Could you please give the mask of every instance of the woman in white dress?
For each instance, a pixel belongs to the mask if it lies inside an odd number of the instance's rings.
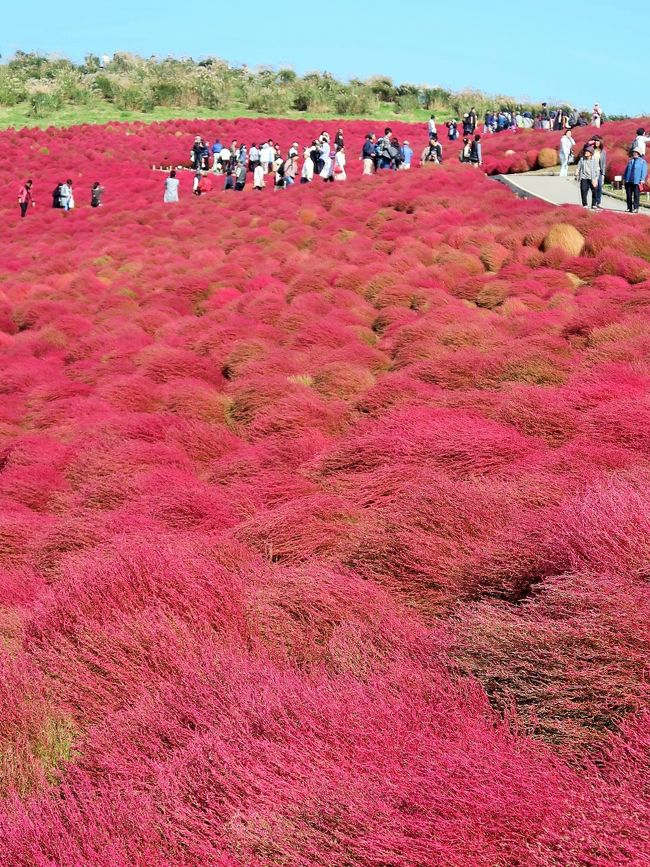
[[[334,162],[331,155],[330,150],[329,142],[322,144],[320,151],[320,158],[323,164],[323,166],[320,172],[320,177],[327,182],[333,180]]]
[[[346,164],[346,158],[344,148],[342,145],[336,147],[336,150],[333,162],[334,162],[333,176],[335,181],[344,181],[347,177],[345,168]]]

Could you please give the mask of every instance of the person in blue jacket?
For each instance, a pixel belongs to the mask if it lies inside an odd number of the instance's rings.
[[[647,179],[648,173],[648,167],[647,163],[641,156],[638,150],[633,150],[631,158],[626,166],[623,178],[625,184],[627,201],[627,213],[639,213],[640,191],[640,186]]]
[[[411,167],[412,158],[414,153],[407,140],[404,140],[403,144],[401,148],[401,158],[402,156],[401,169],[404,170],[409,170]]]
[[[220,154],[223,148],[219,138],[217,138],[212,146],[211,150],[213,157],[213,171],[216,173],[220,172],[221,168],[220,163]]]

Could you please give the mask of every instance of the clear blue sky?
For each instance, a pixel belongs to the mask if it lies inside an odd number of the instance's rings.
[[[87,53],[108,54],[122,50],[145,55],[218,56],[234,64],[290,66],[300,73],[312,70],[328,71],[341,78],[387,74],[397,82],[438,84],[455,89],[468,87],[535,100],[564,100],[588,109],[598,100],[606,113],[650,114],[650,72],[640,57],[648,52],[641,36],[645,4],[634,7],[612,4],[603,0],[590,0],[584,10],[563,0],[546,0],[532,4],[510,0],[469,0],[440,4],[432,0],[327,0],[323,2],[258,2],[171,2],[159,0],[8,0],[0,33],[0,52],[5,59],[17,49],[62,54],[78,61]]]

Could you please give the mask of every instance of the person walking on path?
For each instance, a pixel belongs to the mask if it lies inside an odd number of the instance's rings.
[[[97,180],[93,185],[91,192],[91,207],[95,208],[103,206],[102,198],[105,190]]]
[[[179,202],[179,180],[176,176],[176,171],[172,170],[169,175],[165,180],[164,185],[164,193],[163,202],[168,203]]]
[[[586,146],[578,163],[576,178],[580,185],[581,202],[584,208],[588,208],[588,194],[591,189],[591,208],[596,209],[598,179],[600,175],[600,160],[594,156],[594,147]]]
[[[638,213],[640,200],[640,185],[646,181],[648,174],[648,166],[646,160],[644,160],[638,150],[635,150],[626,167],[623,178],[625,184],[627,203],[627,213]]]
[[[596,190],[596,208],[601,209],[602,192],[605,179],[607,164],[607,157],[602,136],[593,136],[593,144],[595,149],[593,158],[598,159],[600,166],[600,172],[598,180],[598,184]]]
[[[32,191],[33,181],[30,179],[25,181],[18,194],[18,201],[20,208],[21,218],[25,218],[30,205],[35,207],[35,202],[32,195]]]
[[[575,146],[575,141],[572,136],[570,129],[566,129],[560,140],[559,152],[560,162],[560,177],[568,177],[568,169],[569,161],[572,151]]]

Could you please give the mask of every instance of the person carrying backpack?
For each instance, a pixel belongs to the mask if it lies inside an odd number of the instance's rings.
[[[463,145],[459,154],[459,160],[464,163],[469,163],[471,154],[471,145],[468,137],[464,137],[463,141]]]
[[[398,170],[401,164],[402,160],[401,148],[400,147],[397,138],[394,137],[389,140],[387,152],[390,159],[390,168],[393,170]]]
[[[392,160],[390,148],[391,147],[392,129],[390,128],[385,128],[384,135],[378,139],[376,144],[377,162],[378,169],[390,169]]]

